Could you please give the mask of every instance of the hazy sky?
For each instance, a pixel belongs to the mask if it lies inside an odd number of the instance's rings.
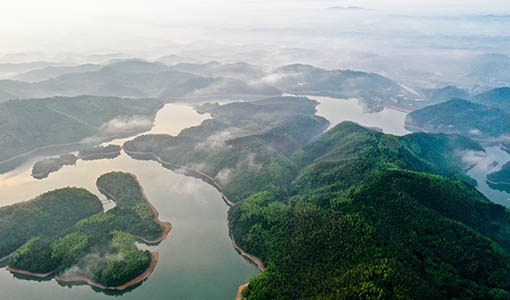
[[[506,0],[382,0],[338,1],[318,0],[182,0],[45,0],[3,0],[0,12],[0,52],[5,53],[19,51],[121,51],[134,49],[163,47],[172,43],[184,43],[199,39],[211,39],[236,41],[235,37],[230,39],[225,36],[229,32],[248,32],[262,28],[266,30],[316,28],[319,21],[334,24],[340,16],[326,15],[326,8],[333,6],[358,6],[373,9],[378,12],[392,14],[414,13],[499,14],[510,14],[510,1]],[[371,20],[358,20],[366,26]],[[251,36],[245,34],[243,43]]]

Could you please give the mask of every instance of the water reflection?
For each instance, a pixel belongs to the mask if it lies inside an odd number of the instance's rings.
[[[478,184],[477,189],[485,195],[489,199],[492,201],[505,206],[510,206],[510,194],[506,192],[491,188],[486,180],[488,174],[498,171],[506,163],[510,161],[510,154],[495,146],[485,148],[487,156],[477,163],[473,168],[469,170],[468,175],[476,179]]]
[[[26,200],[47,191],[68,186],[84,187],[105,200],[95,186],[96,180],[101,174],[112,171],[130,172],[137,175],[148,197],[160,213],[160,219],[170,221],[174,227],[168,239],[150,249],[160,252],[160,260],[152,276],[140,286],[122,295],[122,299],[234,299],[239,285],[244,284],[259,273],[257,268],[246,262],[236,252],[232,246],[226,222],[227,208],[220,195],[216,189],[200,180],[175,173],[162,167],[158,162],[133,160],[123,152],[118,158],[92,161],[79,161],[73,166],[65,166],[59,171],[42,180],[33,179],[30,175],[32,165],[36,158],[24,164],[15,170],[0,176],[0,206],[6,205]],[[88,286],[71,286],[63,287],[54,280],[42,281],[22,280],[1,268],[0,273],[0,299],[106,299],[112,296],[92,289]],[[197,125],[208,116],[196,114],[192,108],[172,104],[167,106],[157,115],[156,124],[152,132],[166,131],[175,135],[184,128]],[[172,122],[177,117],[182,117],[181,121]]]
[[[404,135],[410,133],[404,126],[407,113],[393,109],[385,108],[382,111],[373,113],[365,113],[362,107],[357,99],[339,99],[327,97],[306,96],[321,103],[317,107],[317,115],[321,116],[327,119],[331,122],[331,127],[344,121],[353,121],[361,125],[368,127],[373,127],[381,129],[386,133],[397,135]]]

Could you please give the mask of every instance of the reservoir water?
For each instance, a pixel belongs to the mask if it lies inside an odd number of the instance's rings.
[[[332,127],[344,121],[352,121],[357,123],[366,127],[373,127],[381,129],[386,133],[396,135],[404,135],[410,133],[404,126],[405,120],[407,113],[393,109],[385,108],[381,112],[367,113],[365,112],[357,99],[339,99],[327,97],[306,96],[317,101],[320,103],[317,107],[317,115],[324,117],[330,121]]]
[[[153,275],[140,286],[123,294],[109,295],[86,286],[60,286],[55,280],[37,281],[16,278],[4,268],[0,269],[0,300],[21,299],[110,299],[120,295],[125,299],[215,300],[234,299],[238,286],[247,282],[259,273],[256,267],[245,261],[234,249],[228,233],[226,221],[228,209],[217,190],[200,180],[178,174],[164,168],[158,162],[133,160],[123,152],[118,158],[107,160],[79,161],[73,166],[65,166],[59,171],[42,180],[31,178],[31,167],[40,157],[33,158],[14,170],[0,175],[0,207],[30,199],[47,191],[68,186],[84,187],[106,201],[94,185],[98,176],[111,171],[125,171],[137,175],[149,199],[160,212],[160,219],[172,223],[173,228],[168,238],[159,245],[150,248],[160,253],[160,260]],[[399,135],[408,133],[404,127],[405,113],[390,109],[375,113],[365,113],[355,100],[346,100],[323,97],[310,97],[320,102],[317,108],[317,114],[325,117],[334,125],[346,120],[357,122],[365,126],[381,128],[384,132]],[[178,104],[167,104],[156,116],[154,127],[148,133],[164,133],[175,135],[185,128],[198,125],[210,116],[197,114],[191,107]],[[487,168],[496,160],[499,167],[510,160],[510,155],[495,147],[491,147],[487,149],[488,155],[467,173],[478,181],[478,189],[493,201],[508,206],[509,194],[491,189],[485,182],[486,175],[496,169]],[[120,144],[132,138],[115,140],[111,143]]]
[[[358,100],[354,99],[339,99],[326,97],[306,96],[319,102],[317,109],[317,115],[323,116],[331,122],[331,127],[344,121],[353,121],[367,127],[376,127],[381,129],[386,133],[397,135],[404,135],[410,133],[404,126],[407,113],[400,111],[386,108],[380,112],[372,113],[368,113],[364,112]],[[477,189],[492,201],[505,206],[510,206],[510,194],[506,192],[497,190],[490,187],[486,181],[487,175],[500,169],[506,163],[510,160],[510,154],[502,150],[498,147],[485,147],[486,156],[479,161],[474,167],[469,170],[468,175],[477,180]],[[491,168],[491,165],[497,161],[497,166]]]
[[[228,208],[217,190],[200,180],[178,174],[164,168],[158,162],[134,160],[123,153],[118,158],[107,160],[79,161],[73,166],[65,166],[59,171],[42,180],[37,180],[31,177],[31,168],[36,158],[32,159],[16,169],[0,176],[0,206],[27,200],[47,191],[68,186],[84,187],[105,200],[95,186],[96,179],[102,174],[112,171],[123,171],[135,174],[139,179],[149,199],[159,211],[161,220],[170,221],[173,227],[168,239],[150,249],[160,252],[160,260],[154,273],[140,286],[122,295],[122,299],[234,299],[239,285],[244,284],[259,273],[256,267],[245,261],[234,249],[230,240],[226,220]],[[119,295],[109,295],[86,286],[62,287],[54,280],[41,281],[17,279],[3,268],[0,271],[0,300],[19,299],[109,299]],[[148,133],[165,133],[176,134],[182,129],[197,125],[209,116],[199,115],[191,107],[175,104],[168,104],[157,114],[155,127]]]

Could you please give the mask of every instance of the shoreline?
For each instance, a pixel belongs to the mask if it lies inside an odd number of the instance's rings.
[[[122,291],[138,284],[146,280],[152,274],[156,267],[159,260],[159,252],[151,252],[151,264],[144,273],[141,274],[132,280],[122,285],[114,287],[108,287],[95,282],[85,277],[62,278],[58,276],[55,276],[56,281],[63,283],[74,284],[78,284],[83,283],[88,285],[94,287],[104,290],[113,290]]]
[[[241,256],[248,260],[257,266],[257,267],[262,273],[265,272],[265,268],[266,269],[263,263],[260,258],[257,257],[248,253],[247,253],[242,249],[240,247],[235,241],[231,235],[232,244],[235,249],[239,252]]]
[[[131,151],[124,148],[124,152],[129,155],[129,154],[140,155],[148,155],[152,156],[155,160],[163,165],[169,165],[195,173],[209,180],[212,185],[220,192],[224,201],[228,206],[233,206],[237,204],[231,202],[223,192],[222,190],[222,186],[214,180],[214,178],[200,170],[177,164],[165,161],[155,154],[151,152],[145,152]]]
[[[103,156],[110,155],[120,155],[122,150],[122,146],[121,149],[118,151],[103,153],[94,154],[84,155],[76,155],[77,158],[82,160],[86,160],[91,158],[92,157],[96,157],[98,158],[93,158],[93,160],[99,159],[103,159],[102,155]]]
[[[143,189],[143,188],[135,174],[131,174],[131,175],[137,184],[141,192],[142,196],[151,209],[154,215],[154,221],[159,224],[163,227],[163,231],[160,236],[156,239],[152,240],[147,239],[143,237],[132,234],[128,232],[126,233],[136,239],[141,240],[148,244],[156,244],[166,239],[168,236],[172,228],[171,223],[167,222],[164,222],[159,219],[159,212],[148,199]],[[99,191],[104,194],[115,202],[116,200],[114,196],[101,186],[97,186]]]
[[[242,294],[242,293],[244,290],[249,284],[250,283],[245,283],[247,284],[244,284],[240,286],[239,285],[238,291],[236,296],[236,300],[241,300],[243,299]]]
[[[138,284],[147,279],[152,274],[156,267],[159,260],[159,252],[151,252],[151,263],[147,269],[142,274],[120,286],[110,287],[105,286],[93,281],[86,277],[81,277],[63,278],[57,275],[55,276],[55,280],[62,283],[75,284],[79,284],[81,283],[104,290],[115,290],[122,291]],[[161,225],[164,229],[160,237],[154,240],[150,240],[128,233],[128,234],[134,238],[142,240],[149,244],[159,243],[167,238],[170,232],[172,227],[170,223],[159,220],[159,213],[157,210],[148,199],[136,175],[131,174],[133,178],[139,187],[143,197],[150,207],[154,215],[154,221]],[[56,270],[44,274],[34,273],[27,271],[15,269],[8,266],[7,265],[6,270],[12,273],[41,278],[47,278],[56,272]],[[116,199],[110,193],[100,186],[97,186],[98,190],[114,200]],[[8,259],[9,255],[0,260],[0,262]]]
[[[210,176],[202,171],[183,166],[173,163],[167,162],[162,159],[157,155],[151,152],[145,152],[129,151],[124,148],[124,152],[129,155],[129,154],[148,155],[152,156],[155,160],[163,165],[170,165],[185,169],[201,175],[207,179],[209,179],[211,184],[220,192],[225,203],[230,207],[231,207],[237,204],[232,202],[223,194],[222,187]],[[244,251],[235,241],[232,235],[230,235],[233,247],[237,250],[242,257],[246,259],[250,262],[257,266],[258,269],[263,273],[266,269],[261,259]],[[242,300],[242,291],[250,284],[247,283],[240,286],[237,293],[236,300]],[[228,217],[227,219],[227,225],[231,224],[230,223]]]
[[[486,177],[486,181],[489,183],[496,185],[510,185],[510,182],[499,182],[493,181],[487,178]]]
[[[82,141],[66,143],[58,144],[54,144],[38,147],[29,151],[22,153],[5,160],[0,161],[0,166],[2,165],[30,155],[35,153],[39,151],[50,149],[54,147],[65,147],[69,146],[80,145],[93,144],[99,142],[104,142],[115,139],[121,138],[126,135],[120,134],[115,135],[102,137],[98,137],[87,141],[80,140]]]
[[[56,270],[46,273],[35,273],[23,270],[16,269],[9,266],[8,267],[7,265],[6,270],[12,273],[17,274],[34,277],[41,278],[46,278],[50,276],[56,272]]]

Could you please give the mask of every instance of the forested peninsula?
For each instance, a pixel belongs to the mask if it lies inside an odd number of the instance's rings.
[[[0,219],[5,237],[1,239],[1,255],[9,255],[8,268],[10,272],[39,277],[46,277],[54,275],[57,280],[63,283],[85,283],[104,290],[122,290],[138,284],[150,276],[157,264],[158,254],[138,249],[135,244],[135,239],[149,244],[159,243],[167,237],[171,228],[171,224],[158,220],[158,212],[147,199],[140,184],[134,175],[120,172],[113,172],[102,175],[97,181],[98,189],[115,202],[116,207],[103,213],[101,203],[97,197],[82,189],[70,188],[55,191],[44,194],[31,201],[6,207],[0,209]],[[33,224],[32,231],[18,224]]]

